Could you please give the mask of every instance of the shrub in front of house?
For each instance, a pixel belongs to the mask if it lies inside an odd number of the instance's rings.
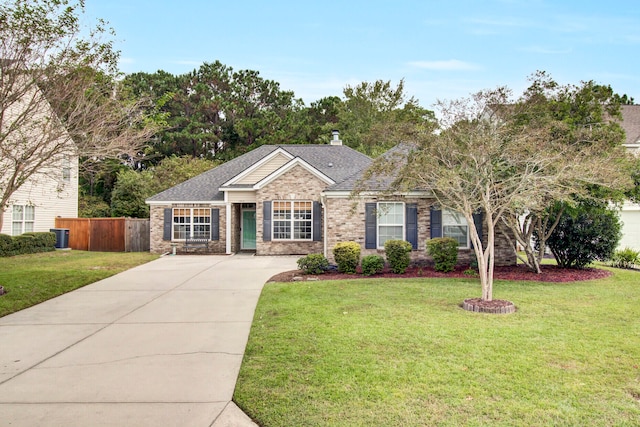
[[[0,256],[4,257],[12,255],[13,239],[11,236],[4,234],[0,234]]]
[[[33,253],[33,250],[35,246],[34,239],[33,235],[20,234],[22,235],[13,236],[13,246],[12,251],[14,255],[23,254]]]
[[[449,272],[453,271],[457,263],[458,251],[458,243],[456,239],[445,237],[443,238],[434,238],[427,241],[426,246],[427,254],[433,258],[435,264],[434,269],[440,272]]]
[[[384,259],[381,255],[374,254],[363,257],[362,262],[362,271],[363,275],[368,276],[381,273],[384,268]]]
[[[634,268],[635,265],[640,264],[640,252],[627,247],[626,249],[616,250],[611,258],[611,263],[612,267],[629,269]]]
[[[51,251],[55,250],[56,238],[56,234],[52,232],[29,232],[22,234],[34,237],[33,238],[33,248],[36,252],[40,252]]]
[[[597,201],[584,201],[573,207],[567,206],[555,228],[547,240],[547,245],[561,268],[583,268],[597,260],[603,261],[611,259],[621,237],[621,225],[618,212],[603,202]],[[536,243],[537,250],[540,243]]]
[[[329,263],[327,259],[324,255],[319,253],[310,254],[301,258],[297,261],[298,268],[304,272],[305,274],[309,274],[313,275],[322,274],[328,269]]]
[[[23,254],[27,254],[51,251],[55,250],[56,237],[55,233],[49,232],[29,232],[16,236],[11,236],[0,234],[0,256],[6,257]]]
[[[340,242],[335,245],[333,249],[333,253],[335,261],[338,267],[338,271],[344,273],[355,273],[360,260],[361,248],[357,242],[349,241],[347,242]]]
[[[397,274],[403,274],[410,264],[411,260],[410,255],[412,248],[411,243],[403,240],[387,240],[384,245],[387,261],[392,271]]]

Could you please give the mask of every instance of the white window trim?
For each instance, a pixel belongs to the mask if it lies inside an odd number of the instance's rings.
[[[12,235],[18,235],[28,232],[25,228],[26,224],[32,224],[31,231],[35,230],[36,214],[34,205],[13,205],[12,209],[11,220],[11,231]],[[14,217],[14,212],[16,207],[22,208],[22,212],[21,219],[17,221]],[[33,219],[27,221],[27,213],[26,211],[28,207],[33,208]],[[14,224],[20,223],[20,233],[14,234]]]
[[[206,237],[209,239],[211,235],[211,209],[204,207],[172,207],[171,229],[171,233],[172,241],[186,241],[187,238],[193,238],[194,232],[194,209],[205,209],[208,213],[209,223],[200,223],[197,225],[209,225],[209,235]],[[177,238],[175,232],[175,225],[181,225],[174,222],[175,214],[175,210],[189,210],[190,212],[189,218],[190,220],[189,224],[185,223],[182,225],[190,225],[189,236],[185,238]]]
[[[271,237],[272,241],[288,242],[293,241],[308,242],[313,240],[313,227],[314,223],[313,212],[313,201],[307,200],[275,200],[272,202],[271,213]],[[310,203],[311,207],[311,218],[308,220],[294,220],[294,209],[295,203]],[[311,223],[311,231],[310,238],[306,239],[294,238],[294,226],[295,222],[303,222],[303,221]],[[289,220],[274,219],[275,209],[275,203],[290,203],[291,217]],[[289,221],[291,226],[290,230],[291,230],[289,238],[275,238],[275,221]]]
[[[384,243],[382,246],[380,243],[380,235],[381,237],[380,228],[382,226],[402,226],[402,232],[400,240],[405,240],[406,232],[406,206],[404,202],[390,201],[383,201],[381,202],[377,202],[376,207],[376,245],[378,249],[384,249]],[[380,224],[380,214],[384,212],[386,208],[381,208],[381,206],[386,204],[398,204],[402,205],[402,224]]]
[[[464,216],[461,213],[454,211],[442,209],[442,236],[446,238],[444,231],[445,226],[466,226],[467,230],[466,235],[466,246],[458,246],[458,249],[471,249],[470,240],[470,231],[468,222]],[[448,212],[455,212],[455,214],[460,216],[465,222],[465,224],[451,223],[450,221],[449,223],[445,222],[446,214]]]

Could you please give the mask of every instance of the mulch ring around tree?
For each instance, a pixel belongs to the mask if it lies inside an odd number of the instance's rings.
[[[369,276],[362,275],[359,269],[356,274],[339,273],[334,270],[330,270],[321,275],[305,275],[299,270],[294,270],[281,273],[274,276],[268,281],[273,282],[279,282],[329,280],[337,280],[375,278],[477,278],[477,275],[472,275],[470,270],[466,267],[459,267],[452,272],[446,273],[436,272],[432,267],[412,266],[403,274],[395,274],[386,268],[382,273]],[[599,279],[611,276],[610,271],[595,268],[573,269],[566,269],[553,265],[543,265],[541,274],[536,274],[522,265],[501,267],[496,266],[494,272],[494,279],[516,281],[561,282],[570,282]]]

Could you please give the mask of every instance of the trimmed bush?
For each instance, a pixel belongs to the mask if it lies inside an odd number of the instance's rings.
[[[13,243],[13,239],[11,236],[4,234],[0,234],[0,256],[4,257],[11,256],[12,254]]]
[[[323,254],[316,253],[314,254],[310,254],[304,257],[300,258],[297,262],[298,268],[306,274],[311,274],[313,275],[322,274],[329,268],[329,263],[327,259]]]
[[[344,273],[355,273],[360,260],[361,247],[358,243],[351,241],[346,242],[339,242],[334,246],[333,251],[334,258],[338,267],[338,271]]]
[[[17,255],[18,254],[26,254],[33,253],[34,245],[34,237],[31,235],[20,234],[22,235],[13,236],[13,248],[12,252]]]
[[[0,256],[6,257],[23,254],[27,254],[50,251],[54,251],[55,249],[56,238],[55,233],[49,232],[29,232],[16,236],[11,236],[0,234]]]
[[[33,237],[33,244],[35,248],[43,249],[43,251],[51,251],[55,250],[56,238],[56,234],[52,232],[27,232],[22,235],[28,235]]]
[[[440,272],[448,272],[453,271],[457,263],[458,251],[458,241],[452,238],[445,237],[443,238],[434,238],[427,241],[426,244],[427,254],[433,258],[435,264],[434,269]]]
[[[547,244],[557,261],[559,266],[563,268],[583,268],[596,260],[604,261],[610,259],[614,252],[621,237],[621,225],[617,211],[611,210],[604,202],[588,201],[583,201],[575,207],[567,207],[561,216],[560,220],[548,239]]]
[[[403,274],[409,266],[411,261],[410,254],[412,250],[412,244],[403,240],[387,240],[384,245],[387,261],[392,271],[397,274]]]
[[[363,257],[362,262],[362,273],[367,276],[372,276],[370,275],[378,274],[382,272],[384,268],[384,259],[381,255],[374,254]]]
[[[636,251],[628,247],[621,250],[616,250],[611,258],[611,263],[612,267],[630,269],[635,267],[633,266],[640,263],[640,251]]]

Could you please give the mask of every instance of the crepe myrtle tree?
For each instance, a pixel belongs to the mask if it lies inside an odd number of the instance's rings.
[[[536,181],[537,198],[532,199],[501,219],[506,230],[503,234],[524,250],[524,257],[516,252],[521,261],[537,274],[541,272],[540,264],[545,252],[546,244],[567,208],[575,206],[578,200],[587,200],[617,202],[628,196],[635,165],[630,155],[626,160],[621,144],[624,140],[624,133],[619,123],[621,119],[620,105],[629,102],[628,96],[616,94],[610,86],[597,84],[591,80],[577,85],[560,85],[545,72],[539,71],[530,77],[530,87],[508,108],[498,112],[502,118],[516,129],[541,129],[559,153],[563,153],[562,145],[566,145],[566,154],[577,156],[559,163],[557,175]],[[540,145],[540,149],[548,150],[548,145]],[[535,235],[536,246],[532,244]]]
[[[118,53],[112,49],[109,31],[101,20],[93,28],[85,29],[80,19],[84,9],[84,0],[9,0],[0,4],[0,227],[3,221],[3,213],[15,192],[26,183],[59,176],[59,170],[54,166],[66,158],[78,157],[91,160],[91,165],[107,158],[128,159],[140,152],[143,144],[153,132],[153,123],[140,113],[137,102],[122,96],[119,90],[117,67]]]
[[[554,138],[557,122],[543,126],[515,121],[511,91],[503,86],[496,89],[478,92],[470,97],[451,101],[439,101],[437,105],[439,125],[431,131],[423,133],[419,139],[374,162],[358,186],[358,192],[365,190],[368,184],[384,176],[393,176],[388,183],[388,191],[396,193],[422,189],[430,191],[441,208],[460,212],[468,222],[470,239],[477,259],[483,301],[492,301],[496,238],[502,218],[515,215],[526,209],[537,209],[551,199],[563,198],[572,193],[581,192],[587,182],[599,183],[603,181],[604,166],[610,162],[617,165],[625,154],[614,150],[602,151],[591,145],[572,144]],[[473,215],[477,212],[483,212],[486,226],[486,243],[474,223]]]

